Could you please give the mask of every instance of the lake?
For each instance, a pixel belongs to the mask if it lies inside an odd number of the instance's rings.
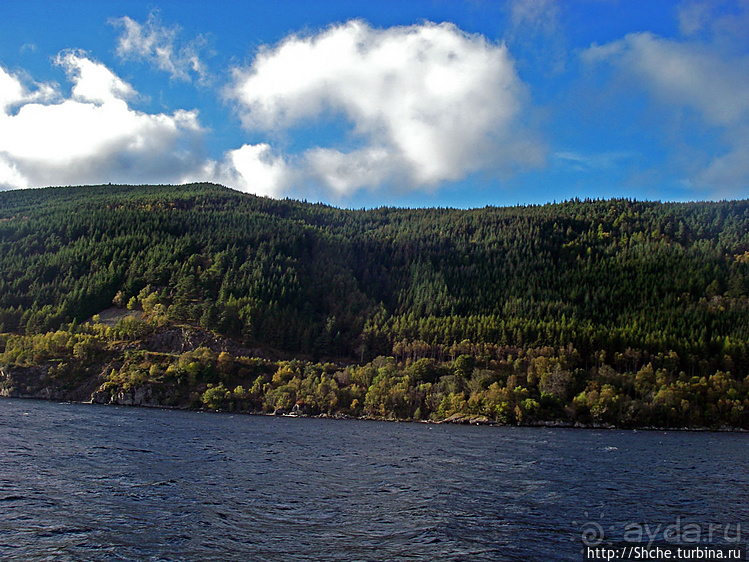
[[[235,415],[5,399],[0,400],[0,558],[4,560],[155,560],[582,560],[583,543],[630,540],[639,528],[645,539],[669,529],[711,542],[732,542],[739,530],[745,537],[749,528],[749,435],[738,433],[636,431],[464,426]]]

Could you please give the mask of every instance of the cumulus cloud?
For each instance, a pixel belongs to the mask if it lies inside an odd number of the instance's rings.
[[[723,193],[732,189],[745,188],[749,179],[749,166],[745,163],[749,157],[749,143],[746,136],[749,131],[749,56],[728,56],[701,42],[665,39],[649,33],[637,33],[628,35],[622,39],[602,46],[595,45],[583,53],[583,59],[590,63],[604,63],[613,66],[627,81],[647,91],[666,112],[673,112],[676,127],[681,127],[684,134],[689,125],[679,118],[683,110],[690,109],[698,118],[702,130],[712,130],[718,133],[726,149],[724,153],[711,156],[712,161],[703,169],[692,173],[690,181]]]
[[[351,126],[352,144],[314,147],[291,159],[296,176],[319,183],[332,192],[345,195],[363,187],[376,188],[383,186],[429,189],[480,171],[511,173],[519,168],[537,165],[543,160],[543,151],[523,123],[528,95],[505,45],[491,43],[482,36],[466,34],[451,24],[426,24],[375,30],[362,21],[351,21],[310,36],[292,35],[275,47],[262,48],[249,67],[234,69],[234,81],[227,95],[237,103],[244,126],[253,131],[282,132],[323,119],[342,118]]]
[[[305,156],[305,163],[311,175],[338,195],[342,196],[367,186],[376,186],[394,180],[404,184],[407,178],[399,178],[399,174],[409,167],[409,163],[395,155],[385,148],[379,147],[368,147],[346,153],[330,148],[316,148],[307,152]]]
[[[86,58],[85,53],[78,51],[64,51],[57,56],[55,60],[56,64],[62,67],[73,84],[72,92],[72,98],[81,102],[91,102],[95,104],[103,104],[119,100],[123,101],[134,98],[136,94],[133,88],[113,73],[103,65]]]
[[[9,73],[0,66],[0,114],[11,111],[23,104],[35,101],[42,101],[54,99],[57,94],[53,85],[47,84],[32,84],[30,88],[26,83],[31,81],[24,76],[14,75]]]
[[[210,161],[205,164],[199,175],[204,181],[212,181],[229,186],[233,188],[263,196],[280,197],[292,184],[296,175],[294,171],[282,157],[273,154],[271,147],[266,142],[254,145],[248,144],[244,145],[238,149],[227,152],[220,162]],[[185,177],[183,181],[192,181],[195,177]]]
[[[55,62],[65,70],[72,85],[71,94],[66,98],[55,86],[38,84],[33,88],[25,85],[23,78],[0,67],[0,188],[37,187],[50,185],[115,182],[145,182],[174,181],[180,172],[199,167],[202,130],[195,111],[178,111],[171,114],[146,114],[130,107],[128,101],[138,96],[133,88],[100,63],[94,61],[78,50],[60,53]]]
[[[167,27],[162,25],[159,17],[158,12],[151,12],[146,22],[141,24],[127,16],[110,20],[111,24],[122,28],[123,32],[118,41],[117,54],[123,59],[147,61],[160,70],[167,72],[174,79],[187,81],[191,80],[191,74],[196,74],[202,82],[208,78],[207,68],[201,59],[201,54],[207,43],[202,36],[180,45],[178,39],[181,29],[177,26]]]

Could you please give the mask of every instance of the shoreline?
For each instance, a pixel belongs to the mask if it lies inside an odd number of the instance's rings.
[[[41,402],[56,402],[60,404],[70,404],[93,405],[192,412],[213,414],[259,416],[281,418],[299,418],[362,421],[371,421],[395,423],[417,423],[433,425],[461,425],[518,428],[534,428],[600,430],[643,431],[676,432],[749,433],[749,430],[738,427],[670,427],[640,426],[626,427],[600,423],[567,422],[563,421],[538,421],[522,424],[505,424],[489,420],[480,416],[473,417],[467,416],[454,419],[436,420],[422,420],[389,418],[374,416],[352,416],[344,414],[315,414],[317,415],[268,412],[215,410],[202,408],[198,409],[158,405],[104,403],[92,401],[53,400],[36,396],[0,396],[0,399],[40,401]]]

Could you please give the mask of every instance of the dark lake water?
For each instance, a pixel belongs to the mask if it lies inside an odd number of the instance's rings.
[[[639,527],[645,536],[667,529],[701,531],[703,540],[733,540],[738,528],[749,532],[749,438],[747,434],[480,427],[250,416],[0,399],[0,560],[341,560],[582,560],[583,541],[618,540]]]

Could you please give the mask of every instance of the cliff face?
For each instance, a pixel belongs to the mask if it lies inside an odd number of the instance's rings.
[[[54,399],[58,397],[59,392],[53,389],[48,387],[44,384],[48,377],[49,365],[34,367],[26,367],[6,366],[0,369],[0,396],[5,397],[33,398]]]
[[[99,388],[91,394],[90,399],[91,403],[149,407],[163,407],[173,405],[175,396],[173,392],[160,392],[148,386],[134,388],[114,390]]]
[[[58,369],[58,364],[49,363],[39,366],[5,366],[0,371],[0,397],[29,398],[65,401],[90,401],[92,393],[104,380],[104,369],[97,375],[90,376],[90,372],[97,366],[91,365],[83,371],[66,376],[60,376]]]
[[[193,327],[181,326],[183,327],[171,327],[159,330],[149,335],[142,344],[143,348],[151,352],[174,354],[180,354],[194,351],[200,348],[207,348],[217,353],[226,352],[233,356],[260,357],[266,357],[267,353],[264,349],[242,346],[230,339],[217,336],[210,332]]]
[[[0,397],[13,398],[26,398],[59,401],[86,402],[102,404],[149,407],[190,407],[190,402],[178,390],[162,384],[156,385],[148,384],[123,388],[107,383],[106,378],[107,365],[102,371],[101,375],[77,386],[69,380],[54,380],[49,375],[50,366],[34,367],[16,367],[6,368],[0,371]]]

